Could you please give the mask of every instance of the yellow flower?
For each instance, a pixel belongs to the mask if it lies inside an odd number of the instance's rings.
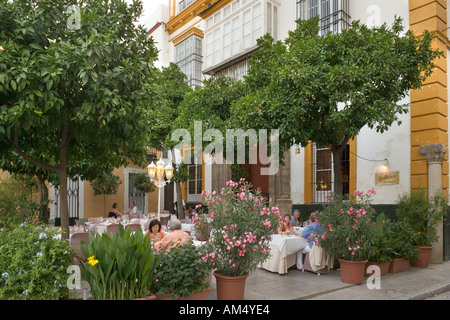
[[[88,258],[88,263],[93,266],[95,266],[99,261],[95,259],[94,261],[95,256],[92,256]]]

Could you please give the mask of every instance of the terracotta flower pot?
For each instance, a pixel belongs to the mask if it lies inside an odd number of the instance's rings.
[[[209,286],[208,288],[207,288],[201,292],[194,292],[191,296],[184,298],[186,297],[180,297],[176,300],[207,300],[207,298],[211,289]],[[167,294],[165,295],[159,296],[158,295],[156,299],[159,300],[172,300],[172,294]]]
[[[345,283],[356,284],[363,284],[366,263],[368,262],[367,260],[359,261],[350,261],[342,259],[338,259],[340,264],[341,281]]]
[[[388,272],[391,273],[395,273],[404,271],[408,270],[409,266],[409,261],[403,258],[399,258],[397,259],[393,259],[390,263]]]
[[[380,276],[383,276],[387,274],[389,270],[390,262],[382,263],[371,262],[367,262],[365,268],[365,276],[368,277],[372,275],[373,273],[373,271],[369,273],[367,272],[367,268],[372,265],[378,266],[380,269]]]
[[[419,248],[419,252],[417,255],[417,260],[415,261],[411,261],[411,266],[418,268],[427,268],[430,259],[432,248],[433,250],[434,246],[414,246],[412,247]]]
[[[243,276],[231,277],[220,274],[213,272],[216,279],[217,300],[243,300],[245,291],[245,283],[248,275]]]
[[[146,297],[134,299],[135,300],[153,300],[157,299],[157,296],[152,294],[148,297]]]

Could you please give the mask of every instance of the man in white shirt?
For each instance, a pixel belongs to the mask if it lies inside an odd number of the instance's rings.
[[[126,213],[129,214],[131,214],[136,215],[137,213],[137,207],[136,207],[134,202],[131,202],[130,206]]]

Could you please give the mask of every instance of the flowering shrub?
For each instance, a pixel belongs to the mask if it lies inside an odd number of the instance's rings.
[[[366,260],[373,249],[373,239],[376,231],[374,228],[375,222],[372,221],[374,210],[370,205],[371,199],[376,193],[375,189],[369,189],[366,194],[359,191],[354,191],[354,196],[348,202],[341,196],[331,196],[326,200],[329,202],[322,210],[315,213],[316,222],[321,224],[324,230],[322,234],[316,236],[315,240],[318,245],[329,252],[335,259],[339,258],[352,261]]]
[[[197,229],[206,230],[210,225],[211,235],[206,245],[201,248],[204,252],[203,259],[211,263],[218,273],[228,276],[238,276],[247,275],[256,269],[257,265],[266,260],[270,256],[269,244],[270,236],[276,232],[281,217],[277,207],[267,208],[263,198],[258,190],[254,193],[250,192],[251,185],[242,178],[239,182],[228,181],[225,186],[218,194],[215,190],[210,194],[206,191],[202,192],[209,211],[209,216],[199,215],[193,219]],[[199,217],[203,217],[199,225],[198,221]]]
[[[0,232],[0,297],[6,297],[10,299],[43,299],[48,300],[68,296],[67,280],[70,275],[67,272],[67,268],[73,264],[74,253],[70,243],[66,240],[61,240],[58,236],[59,230],[54,230],[46,231],[46,225],[33,222],[34,221],[27,221],[12,229],[3,229]]]

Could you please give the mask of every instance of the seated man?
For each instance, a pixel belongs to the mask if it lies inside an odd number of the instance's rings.
[[[290,223],[291,227],[297,226],[301,226],[301,221],[299,220],[300,216],[300,212],[298,211],[294,211],[293,216],[291,218]]]
[[[170,248],[174,247],[178,245],[183,244],[190,240],[189,234],[181,230],[182,226],[181,221],[176,219],[169,223],[169,226],[172,231],[171,233],[167,233],[160,241],[155,242],[154,249],[158,252],[162,250],[170,251]]]
[[[303,255],[311,251],[312,248],[315,240],[315,236],[323,233],[323,229],[321,225],[317,222],[313,221],[316,220],[312,214],[309,218],[309,222],[308,226],[304,228],[301,234],[301,237],[305,238],[307,242],[307,243],[306,247],[301,250],[297,252],[297,262],[296,264],[297,270],[302,271],[303,267]]]

